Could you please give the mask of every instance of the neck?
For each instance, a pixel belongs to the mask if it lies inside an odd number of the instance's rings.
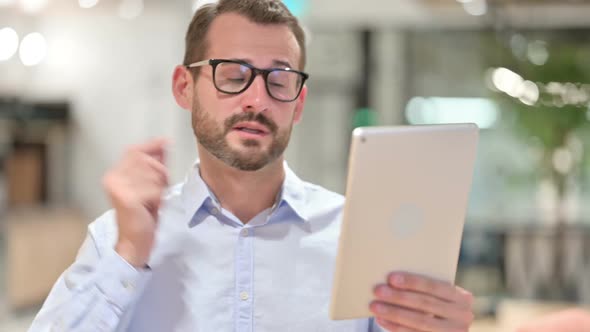
[[[227,165],[212,155],[199,145],[200,165],[199,163],[200,174],[203,180],[216,197],[223,208],[231,212],[245,224],[265,209],[272,207],[281,188],[285,175],[282,156],[259,170],[255,171],[243,171]]]

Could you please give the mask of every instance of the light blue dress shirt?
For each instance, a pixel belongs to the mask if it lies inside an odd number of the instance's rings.
[[[160,211],[156,242],[149,261],[150,270],[137,271],[113,251],[118,234],[114,211],[109,211],[90,224],[87,237],[80,250],[75,262],[57,281],[29,331],[34,332],[93,332],[97,331],[168,332],[182,331],[199,332],[233,331],[238,332],[266,332],[287,331],[310,332],[374,332],[383,330],[370,319],[331,321],[328,312],[343,202],[342,196],[301,180],[285,165],[286,176],[276,206],[260,213],[245,225],[231,213],[221,207],[199,175],[198,163],[194,164],[183,183],[170,188]]]

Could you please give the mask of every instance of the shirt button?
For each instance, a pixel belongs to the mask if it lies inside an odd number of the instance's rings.
[[[216,208],[216,207],[212,207],[214,208],[211,208],[210,213],[211,211],[211,214],[215,215],[219,214],[219,209]]]
[[[249,234],[249,230],[245,228],[241,230],[240,235],[244,237],[247,237]]]
[[[130,282],[125,280],[121,282],[123,287],[126,289],[131,291],[134,290],[135,287],[133,283]]]
[[[249,296],[247,292],[244,291],[240,293],[240,299],[244,301],[248,300],[249,298]]]

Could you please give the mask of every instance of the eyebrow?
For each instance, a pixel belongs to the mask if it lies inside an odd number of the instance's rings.
[[[272,66],[275,67],[283,67],[287,68],[294,69],[288,61],[277,60],[273,60],[272,62]],[[253,62],[249,59],[241,58],[232,58],[231,60],[246,62],[246,63],[250,64]]]

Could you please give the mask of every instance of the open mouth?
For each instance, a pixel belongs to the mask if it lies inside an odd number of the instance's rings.
[[[269,130],[263,125],[253,122],[242,122],[237,124],[231,129],[247,134],[258,135],[263,136],[269,134]]]
[[[261,130],[249,128],[243,127],[236,127],[235,130],[246,132],[248,133],[261,135],[265,134],[265,132]]]

